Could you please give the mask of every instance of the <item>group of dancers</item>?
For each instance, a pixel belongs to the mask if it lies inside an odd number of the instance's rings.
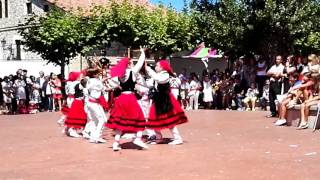
[[[187,122],[188,120],[179,102],[171,92],[170,83],[170,79],[175,76],[169,63],[165,60],[158,61],[154,69],[147,65],[144,49],[140,48],[141,54],[135,66],[130,58],[123,58],[114,66],[108,70],[108,63],[94,63],[87,69],[83,72],[70,72],[68,81],[66,85],[67,101],[66,105],[63,109],[64,132],[69,136],[74,137],[83,137],[93,143],[104,143],[107,141],[102,138],[103,129],[106,127],[114,130],[115,135],[112,147],[115,152],[121,150],[120,140],[123,134],[135,134],[132,138],[134,144],[144,149],[148,149],[147,143],[156,144],[162,141],[161,129],[170,129],[174,139],[168,144],[175,145],[183,144],[183,140],[176,126]],[[146,142],[142,138],[144,131],[148,137]]]

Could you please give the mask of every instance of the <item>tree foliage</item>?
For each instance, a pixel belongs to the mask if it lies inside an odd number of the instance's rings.
[[[189,50],[195,46],[196,42],[203,41],[209,46],[214,47],[235,56],[251,53],[266,55],[275,55],[279,53],[286,55],[290,53],[308,53],[320,51],[320,7],[319,0],[200,0],[193,0],[190,10],[186,5],[181,13],[169,7],[148,7],[130,4],[126,1],[119,3],[113,2],[108,7],[97,6],[88,11],[67,12],[57,9],[52,10],[44,16],[34,16],[25,23],[20,33],[24,38],[25,47],[29,50],[39,53],[42,58],[61,66],[68,64],[70,60],[78,54],[82,54],[98,45],[109,43],[113,41],[121,42],[124,46],[134,48],[145,46],[149,48],[154,52],[161,52],[164,57],[176,51]]]
[[[228,52],[239,55],[249,53],[255,53],[269,55],[274,55],[278,53],[285,55],[292,53],[307,53],[319,51],[320,47],[316,45],[319,41],[319,23],[320,13],[319,8],[320,6],[319,1],[313,0],[222,0],[218,1],[204,0],[194,0],[192,4],[197,21],[197,26],[201,31],[200,33],[204,41],[208,42],[212,45]]]
[[[104,23],[109,27],[109,33],[112,41],[117,41],[128,47],[136,48],[140,46],[146,46],[155,52],[161,51],[166,54],[187,49],[194,45],[195,40],[193,37],[196,32],[196,28],[193,23],[193,19],[187,14],[183,13],[179,13],[170,8],[156,7],[158,8],[149,9],[145,7],[135,5],[125,2],[121,4],[117,3],[112,3],[110,7],[96,7],[94,12],[104,19]]]
[[[122,43],[125,47],[137,48],[140,46],[145,46],[149,48],[154,52],[162,52],[165,56],[177,51],[189,49],[195,44],[196,27],[193,22],[192,16],[185,13],[179,13],[172,9],[167,9],[163,7],[158,7],[150,8],[129,3],[125,1],[121,3],[112,2],[111,5],[106,7],[98,6],[93,7],[89,12],[79,10],[75,12],[66,12],[59,9],[54,9],[44,16],[34,16],[25,23],[20,33],[25,39],[24,43],[26,48],[31,51],[36,52],[44,59],[61,66],[69,64],[70,60],[78,54],[82,54],[98,45],[105,44],[115,41]]]
[[[24,39],[24,44],[27,50],[38,53],[41,57],[49,62],[53,63],[57,65],[61,66],[62,74],[64,74],[64,66],[69,63],[70,59],[76,56],[80,53],[87,47],[95,43],[99,37],[96,36],[99,29],[94,26],[94,22],[87,19],[82,16],[77,15],[63,11],[59,9],[52,9],[51,12],[44,16],[34,16],[27,20],[20,32]]]

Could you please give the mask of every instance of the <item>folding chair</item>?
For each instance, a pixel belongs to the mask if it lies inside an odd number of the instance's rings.
[[[319,130],[320,123],[319,119],[320,109],[320,103],[318,103],[317,106],[317,113],[316,118],[313,129],[313,132],[317,130],[318,128]]]

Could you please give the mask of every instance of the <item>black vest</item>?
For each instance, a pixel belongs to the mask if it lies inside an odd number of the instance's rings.
[[[127,91],[131,91],[133,92],[135,88],[135,84],[136,84],[133,80],[132,76],[133,76],[132,72],[131,70],[128,80],[126,82],[122,82],[119,80],[120,81],[120,85],[122,89],[122,92]]]
[[[84,91],[80,89],[80,83],[76,85],[75,88],[75,92],[74,97],[76,98],[80,98],[84,96],[83,92]]]

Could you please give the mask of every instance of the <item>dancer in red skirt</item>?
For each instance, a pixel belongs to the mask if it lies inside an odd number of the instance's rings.
[[[81,137],[78,133],[77,131],[81,131],[85,126],[87,122],[87,115],[84,109],[84,93],[83,91],[86,85],[86,81],[87,80],[83,79],[79,83],[75,85],[74,90],[74,99],[71,105],[65,121],[65,125],[67,128],[68,135],[72,137],[77,137],[75,138]]]
[[[81,77],[81,72],[70,72],[68,76],[68,79],[65,87],[66,91],[67,98],[66,102],[61,111],[62,111],[63,116],[62,114],[61,118],[57,121],[58,124],[62,126],[63,125],[70,108],[72,103],[74,99],[75,89],[75,85],[79,83],[80,75]]]
[[[113,150],[117,151],[121,149],[120,144],[120,138],[123,133],[136,133],[136,137],[133,142],[135,144],[143,148],[148,149],[147,145],[141,140],[142,134],[144,130],[146,125],[146,121],[143,112],[138,103],[138,101],[134,92],[136,79],[136,75],[140,70],[142,68],[145,61],[145,54],[143,49],[141,49],[141,54],[137,64],[133,67],[132,60],[131,62],[128,58],[124,58],[119,61],[117,65],[111,68],[111,76],[114,80],[118,79],[121,89],[121,94],[117,97],[115,99],[114,105],[111,109],[110,113],[110,117],[106,125],[109,128],[116,130],[115,141],[113,144]]]
[[[150,109],[149,117],[147,126],[149,129],[153,129],[159,132],[160,130],[169,128],[174,136],[174,140],[168,144],[176,145],[184,143],[176,126],[180,124],[188,122],[187,118],[178,101],[171,92],[170,87],[170,76],[174,76],[173,72],[169,64],[166,60],[162,60],[157,63],[155,68],[156,72],[150,68],[151,67],[146,66],[147,73],[154,79],[156,83],[156,87],[157,91],[153,94],[153,101],[152,105]]]

